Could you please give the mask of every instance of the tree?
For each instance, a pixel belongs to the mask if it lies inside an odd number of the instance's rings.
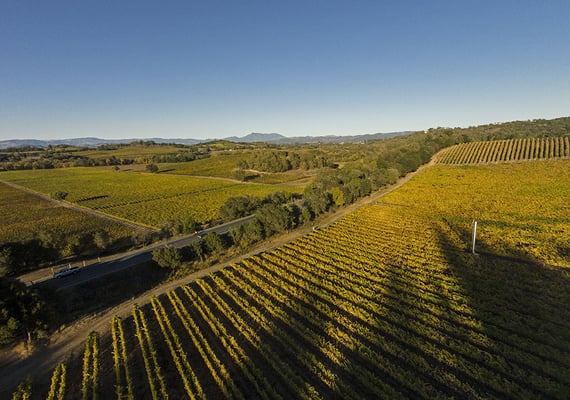
[[[193,242],[192,242],[190,246],[189,247],[193,254],[194,254],[194,258],[198,258],[201,260],[199,261],[204,261],[205,251],[204,252],[204,247],[201,240]]]
[[[198,224],[197,223],[190,215],[183,217],[180,222],[181,228],[181,232],[179,233],[191,233],[195,231]]]
[[[25,339],[29,349],[34,339],[45,337],[48,326],[48,314],[46,304],[36,291],[28,287],[23,283],[15,279],[3,278],[0,281],[0,292],[2,295],[0,298],[0,345],[11,343],[19,338]]]
[[[256,219],[241,225],[237,227],[232,228],[229,233],[232,240],[235,245],[243,249],[263,239],[264,237],[264,230],[260,222]]]
[[[288,192],[282,191],[279,191],[271,193],[265,197],[264,201],[265,203],[282,204],[286,203],[291,200],[292,196],[292,194]]]
[[[224,247],[224,245],[221,237],[217,233],[213,232],[211,233],[210,233],[204,237],[204,245],[209,253],[215,255],[217,255],[223,251]]]
[[[332,196],[330,193],[322,189],[313,187],[311,186],[307,186],[304,191],[304,200],[307,206],[315,216],[323,213],[327,211],[333,203]]]
[[[225,221],[229,221],[238,218],[244,217],[251,214],[259,205],[260,201],[257,197],[253,196],[239,196],[237,197],[232,197],[226,200],[225,204],[220,208],[220,215]]]
[[[15,261],[11,247],[4,247],[0,252],[0,278],[4,277],[9,273],[14,270]]]
[[[171,236],[182,233],[191,233],[196,230],[197,224],[194,219],[190,216],[185,216],[178,220],[172,219],[167,220],[161,223],[161,229],[162,233],[168,235],[166,236]]]
[[[110,242],[110,238],[108,232],[104,230],[99,230],[94,233],[93,238],[93,242],[97,247],[98,249],[102,250],[109,246]]]
[[[149,172],[153,173],[157,173],[159,170],[158,166],[155,164],[151,163],[146,165],[146,170]]]
[[[263,227],[266,237],[274,234],[283,232],[286,230],[291,228],[293,223],[293,216],[283,206],[269,203],[263,206],[257,211],[256,216]]]
[[[232,178],[240,181],[245,181],[247,177],[246,171],[243,169],[239,169],[239,168],[232,171]]]
[[[51,198],[60,201],[65,200],[65,199],[68,195],[68,193],[63,191],[56,191],[51,194]]]
[[[162,268],[175,269],[180,267],[182,263],[182,255],[179,249],[174,247],[166,246],[161,248],[155,249],[152,253],[152,259]]]
[[[78,255],[89,250],[89,249],[93,249],[94,242],[93,241],[93,235],[90,233],[79,233],[67,237],[67,241],[65,242],[64,247],[61,251],[61,255],[65,256]]]

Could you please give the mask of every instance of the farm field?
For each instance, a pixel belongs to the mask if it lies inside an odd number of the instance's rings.
[[[132,159],[143,159],[152,160],[153,156],[160,155],[175,155],[180,153],[184,153],[186,149],[172,146],[148,146],[141,145],[137,146],[125,146],[110,150],[105,150],[101,149],[76,151],[75,154],[79,156],[87,157],[95,159],[105,159],[113,157],[117,159],[121,159],[125,158]]]
[[[178,163],[160,163],[161,173],[168,174],[193,175],[197,176],[216,177],[234,179],[233,171],[237,168],[239,161],[244,159],[244,154],[237,153],[233,154],[224,153],[213,155],[210,158]],[[305,178],[310,175],[298,172],[274,173],[263,172],[249,181],[254,182],[268,184],[274,184],[290,182]]]
[[[0,243],[19,242],[33,239],[41,231],[59,233],[63,238],[94,233],[103,230],[108,233],[110,242],[114,242],[132,236],[136,231],[120,224],[99,218],[67,208],[55,205],[51,202],[39,198],[35,196],[0,183],[0,197],[2,201],[0,205],[0,215],[3,222],[0,228]]]
[[[233,177],[232,171],[237,168],[238,162],[245,157],[243,153],[238,152],[230,154],[225,153],[221,154],[214,154],[209,158],[194,160],[195,161],[176,163],[160,163],[160,169],[163,173],[174,174],[189,175],[206,176],[227,178],[232,179]]]
[[[521,161],[570,157],[570,137],[566,136],[564,137],[542,138],[525,138],[479,142],[463,143],[444,149],[433,158],[436,163],[457,165],[468,164],[478,164],[504,162]]]
[[[203,223],[219,218],[219,209],[229,197],[248,195],[263,197],[275,191],[283,191],[300,192],[302,188],[281,185],[277,186],[231,182],[207,178],[131,172],[120,172],[97,168],[67,168],[63,169],[12,171],[2,173],[0,178],[16,184],[48,195],[57,191],[67,193],[66,201],[125,219],[153,227],[158,227],[167,220],[191,217],[197,222]]]
[[[89,337],[84,354],[55,368],[50,393],[65,393],[65,398],[79,398],[83,392],[99,394],[99,398],[365,398],[406,398],[565,399],[570,395],[570,271],[567,253],[559,252],[550,257],[548,238],[568,250],[560,230],[568,228],[570,215],[562,203],[570,186],[569,160],[474,167],[432,166],[377,203],[362,208],[327,227],[278,248],[257,255],[153,299],[150,304],[135,306],[129,318],[113,318],[107,331]],[[485,230],[482,222],[481,240],[486,252],[476,257],[468,252],[471,214],[478,212],[503,230]],[[501,237],[520,233],[530,228],[542,234],[528,247],[535,250],[521,254]],[[48,392],[48,385],[32,387],[34,397]],[[544,267],[525,258],[529,257],[556,265]],[[544,210],[553,210],[543,219],[537,218]],[[513,201],[521,205],[508,208]]]
[[[570,158],[522,163],[454,167],[434,166],[414,178],[413,185],[406,185],[383,199],[387,203],[405,207],[407,213],[424,216],[444,222],[467,243],[470,239],[472,221],[478,220],[478,247],[479,251],[523,259],[539,263],[570,267],[570,175]]]

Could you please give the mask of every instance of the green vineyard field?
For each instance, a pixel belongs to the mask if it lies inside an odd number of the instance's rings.
[[[0,178],[48,195],[57,191],[68,193],[66,201],[128,220],[154,227],[158,227],[167,220],[191,217],[197,222],[202,223],[219,218],[219,209],[229,197],[248,195],[263,197],[275,191],[303,191],[300,187],[278,186],[232,182],[216,179],[131,172],[120,172],[97,168],[60,168],[62,169],[14,171],[3,172]]]
[[[203,176],[229,178],[233,178],[232,171],[237,168],[238,162],[246,157],[241,153],[237,153],[233,154],[217,154],[205,159],[201,159],[188,162],[174,163],[164,163],[160,164],[160,168],[166,172],[164,173],[175,174]]]
[[[492,165],[450,167],[439,165],[428,168],[425,172],[415,177],[412,185],[405,185],[397,191],[383,198],[385,202],[406,207],[406,212],[446,222],[465,242],[469,241],[473,219],[478,221],[478,240],[481,251],[486,251],[501,255],[520,258],[538,263],[570,267],[570,171],[570,158],[527,163],[512,163]]]
[[[434,162],[441,164],[461,165],[466,164],[478,164],[504,162],[559,158],[570,157],[570,137],[566,136],[565,137],[543,138],[524,138],[505,140],[463,143],[445,149],[438,153],[434,158]]]
[[[67,366],[66,382],[61,377],[66,365],[56,367],[52,381],[67,389],[66,398],[79,398],[85,386],[95,398],[157,399],[162,398],[359,399],[382,398],[439,399],[443,398],[504,399],[564,399],[570,397],[570,272],[569,213],[570,160],[471,167],[438,166],[429,168],[379,202],[360,208],[337,222],[276,249],[253,256],[153,299],[150,304],[135,306],[129,318],[114,318],[99,340],[90,335],[82,358],[68,363],[84,361],[83,374]],[[469,253],[471,219],[478,218],[481,226],[481,255]]]
[[[54,232],[61,235],[64,239],[76,235],[94,233],[102,230],[108,233],[110,242],[114,242],[124,238],[130,238],[136,231],[128,228],[123,225],[93,216],[74,210],[56,205],[26,192],[21,191],[0,183],[0,197],[2,201],[0,205],[0,213],[3,222],[0,228],[0,243],[21,242],[33,239],[41,230],[47,232]]]

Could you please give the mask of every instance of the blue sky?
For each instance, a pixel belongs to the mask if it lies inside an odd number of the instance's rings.
[[[570,116],[570,2],[549,0],[524,1],[422,1],[274,1],[270,0],[202,1],[48,1],[0,0],[0,139],[28,138],[51,139],[91,136],[103,138],[217,138],[259,132],[277,132],[287,136],[368,133],[426,129],[439,126],[469,126],[494,122]]]

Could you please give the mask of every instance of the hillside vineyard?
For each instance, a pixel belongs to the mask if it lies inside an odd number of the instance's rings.
[[[547,159],[570,157],[570,139],[567,135],[566,137],[542,138],[526,138],[481,142],[462,143],[442,150],[434,159],[435,163],[458,165],[491,163],[528,160]]]
[[[336,398],[351,399],[374,398],[526,398],[567,398],[570,390],[570,275],[564,253],[549,267],[540,266],[539,261],[516,251],[516,245],[502,250],[504,254],[493,254],[492,230],[487,233],[487,253],[476,257],[468,252],[469,224],[456,211],[455,194],[435,208],[428,205],[467,172],[463,167],[443,166],[429,169],[380,202],[363,207],[334,224],[273,250],[253,256],[211,275],[154,298],[149,305],[134,306],[130,318],[113,318],[109,332],[89,336],[82,359],[71,359],[54,370],[53,398],[79,398],[86,392],[89,398],[246,398]],[[521,192],[529,189],[522,178],[527,172],[517,163],[495,170],[498,180],[510,178]],[[565,170],[569,160],[560,160],[549,166],[542,163],[524,163],[534,171]],[[490,207],[500,212],[507,191],[492,187]],[[529,204],[513,211],[526,219],[540,211]],[[558,193],[544,195],[541,207],[555,206]],[[439,175],[440,186],[426,194],[424,185]],[[465,216],[477,208],[463,194]],[[570,213],[551,216],[567,226]],[[426,204],[415,206],[418,193],[425,193]],[[558,235],[538,225],[534,229],[545,231],[544,235]],[[568,188],[570,176],[558,176]],[[487,190],[483,181],[476,190]],[[474,186],[477,169],[472,169]],[[532,244],[540,249],[542,241]]]

